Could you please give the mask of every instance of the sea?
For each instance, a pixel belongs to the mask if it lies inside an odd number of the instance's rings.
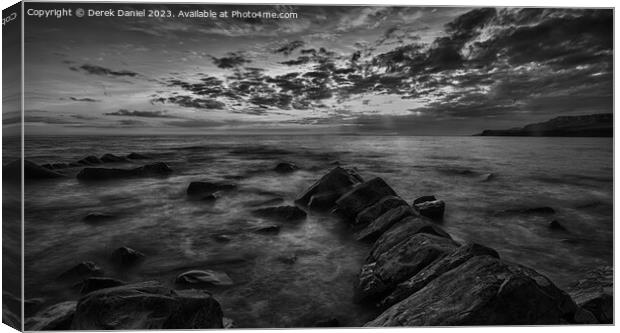
[[[79,299],[79,286],[66,286],[57,276],[82,261],[94,261],[108,276],[129,282],[157,280],[174,289],[176,275],[191,270],[213,270],[228,273],[234,285],[208,288],[237,327],[307,327],[335,319],[342,326],[360,326],[378,314],[376,309],[353,302],[353,287],[371,244],[356,242],[346,224],[327,214],[310,213],[304,221],[293,223],[272,221],[252,215],[251,210],[265,206],[292,204],[297,196],[336,165],[356,169],[365,180],[380,176],[408,203],[422,195],[433,195],[447,203],[444,219],[437,222],[459,242],[476,242],[496,249],[503,259],[534,268],[563,289],[584,277],[588,270],[613,263],[613,138],[474,137],[329,135],[241,136],[214,136],[108,136],[26,137],[25,158],[37,163],[70,163],[89,155],[99,156],[109,153],[122,156],[134,152],[150,156],[150,160],[108,164],[104,167],[134,167],[154,161],[165,161],[174,172],[168,177],[113,180],[99,183],[80,183],[75,177],[80,168],[63,169],[68,178],[26,183],[25,193],[25,297],[43,299],[44,305]],[[188,200],[185,191],[191,181],[223,181],[237,184],[237,189],[224,193],[213,202]],[[146,254],[143,262],[129,269],[118,269],[108,261],[111,251],[124,245]],[[272,171],[281,161],[293,162],[301,169],[288,175]],[[100,223],[85,223],[84,216],[96,212],[110,214],[116,218]],[[255,228],[276,223],[282,226],[279,234],[258,234]],[[567,230],[550,229],[550,222],[557,221]],[[539,207],[551,207],[555,213],[545,213]]]

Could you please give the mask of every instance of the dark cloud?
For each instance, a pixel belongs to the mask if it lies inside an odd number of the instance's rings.
[[[82,102],[99,102],[101,101],[96,99],[90,98],[82,98],[70,97],[69,99],[73,101]]]
[[[295,50],[304,46],[305,44],[304,42],[300,40],[295,40],[297,41],[290,42],[275,50],[274,49],[274,53],[281,53],[287,56],[289,55]]]
[[[165,102],[170,103],[176,104],[183,107],[187,107],[199,109],[221,109],[225,107],[224,103],[216,100],[210,99],[198,98],[194,98],[190,96],[176,96],[170,97]]]
[[[239,67],[251,62],[250,60],[245,58],[245,57],[242,53],[230,52],[224,57],[219,58],[211,56],[213,62],[217,67],[225,69],[229,69]]]
[[[128,77],[135,77],[139,75],[138,73],[132,71],[126,70],[121,70],[117,71],[113,70],[103,67],[95,65],[84,64],[78,68],[74,67],[71,67],[72,70],[85,72],[88,74],[105,76]]]
[[[134,117],[155,118],[179,118],[172,115],[167,114],[167,112],[163,111],[138,111],[136,110],[132,111],[125,109],[121,109],[115,112],[105,113],[105,115],[112,116]]]

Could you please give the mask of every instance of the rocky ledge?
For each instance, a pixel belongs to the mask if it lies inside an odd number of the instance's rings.
[[[497,251],[480,244],[471,243],[459,244],[434,221],[442,215],[445,204],[430,196],[419,198],[411,205],[397,195],[393,189],[380,177],[366,181],[355,171],[337,167],[317,181],[300,196],[296,203],[309,209],[334,214],[350,225],[357,238],[362,241],[375,241],[360,271],[355,287],[355,301],[376,306],[383,312],[364,326],[433,326],[484,325],[530,325],[584,323],[611,323],[611,305],[609,288],[600,287],[601,280],[582,282],[586,289],[573,290],[574,299],[545,276],[530,268],[501,259]],[[428,211],[428,203],[433,203],[433,214],[420,214]]]

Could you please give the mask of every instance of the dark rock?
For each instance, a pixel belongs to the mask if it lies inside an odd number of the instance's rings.
[[[145,258],[144,254],[128,247],[120,247],[112,252],[110,256],[110,260],[115,264],[121,266],[126,266],[135,264],[141,261]]]
[[[113,287],[120,286],[125,284],[125,282],[113,278],[105,277],[91,277],[86,279],[82,282],[80,292],[82,295],[87,294],[93,291]]]
[[[320,195],[329,194],[332,196],[337,198],[352,188],[356,184],[360,183],[361,178],[356,172],[339,167],[336,167],[318,180],[304,192],[300,196],[295,202],[304,207],[308,205],[314,195]]]
[[[336,200],[340,197],[340,193],[336,192],[328,192],[326,193],[316,194],[311,197],[307,205],[308,209],[321,212],[329,211],[334,207]]]
[[[136,160],[141,159],[149,159],[149,157],[142,154],[137,153],[133,152],[129,154],[125,157],[127,158]]]
[[[437,200],[435,196],[433,195],[429,195],[427,196],[423,196],[419,197],[413,201],[412,206],[414,206],[417,204],[426,202],[431,201],[435,201]]]
[[[355,297],[357,301],[372,301],[379,300],[391,293],[398,284],[406,280],[417,273],[424,268],[445,255],[452,252],[459,245],[450,239],[429,234],[419,233],[411,236],[406,240],[389,249],[375,258],[370,256],[360,271],[358,283],[355,290]]]
[[[70,282],[77,279],[82,279],[93,276],[99,276],[102,274],[102,270],[94,263],[90,261],[85,261],[80,263],[68,270],[59,275],[58,279],[66,282]]]
[[[276,225],[269,225],[265,226],[260,226],[255,228],[254,231],[255,232],[261,234],[278,234],[280,230],[280,226]]]
[[[69,330],[76,310],[77,301],[68,301],[53,305],[41,311],[26,321],[25,326],[27,330],[32,331],[66,330]]]
[[[205,198],[213,196],[216,192],[221,191],[225,191],[235,189],[237,186],[231,183],[216,182],[194,181],[196,182],[191,182],[186,191],[187,195],[194,198]]]
[[[61,174],[40,166],[28,160],[24,160],[24,180],[31,180],[52,179],[66,177]],[[21,182],[22,171],[21,160],[16,160],[9,163],[3,167],[3,180],[9,181],[17,183]]]
[[[352,219],[364,209],[374,204],[386,196],[396,196],[396,194],[392,188],[382,179],[377,177],[369,181],[357,185],[348,192],[342,195],[336,202],[336,204],[341,215],[348,219]]]
[[[484,182],[487,182],[495,179],[496,178],[495,174],[491,173],[486,173],[488,174],[484,174],[481,176],[481,180]]]
[[[103,289],[89,293],[79,301],[71,327],[74,330],[118,330],[141,329],[196,329],[223,328],[222,311],[219,304],[209,293],[198,290],[173,290],[164,287],[157,281],[146,282]]]
[[[233,284],[232,280],[226,273],[222,272],[215,271],[209,270],[193,270],[191,271],[185,272],[177,276],[175,280],[175,283],[186,286],[188,285],[195,286],[229,286]]]
[[[235,322],[230,318],[224,317],[223,320],[223,328],[226,329],[231,329],[236,327]]]
[[[225,243],[228,242],[229,242],[233,239],[229,236],[224,234],[218,234],[220,235],[216,235],[212,236],[213,239],[219,242]]]
[[[380,216],[394,208],[401,206],[409,207],[405,201],[399,197],[395,196],[388,196],[383,198],[376,203],[370,206],[363,210],[356,216],[354,224],[362,226],[372,222]]]
[[[560,231],[566,231],[566,229],[559,221],[555,220],[554,220],[550,222],[548,226],[550,229]]]
[[[296,171],[299,169],[294,163],[288,162],[280,162],[273,170],[279,173],[291,173]]]
[[[381,308],[387,308],[403,300],[426,286],[433,280],[445,273],[461,265],[473,257],[486,255],[500,259],[499,255],[495,250],[479,244],[473,243],[461,246],[451,253],[439,260],[428,266],[407,280],[397,285],[393,292],[380,303]]]
[[[307,214],[299,208],[295,206],[279,206],[277,207],[270,207],[258,209],[252,211],[254,215],[261,217],[268,218],[280,221],[297,221],[306,218]]]
[[[593,313],[579,306],[575,312],[573,319],[574,323],[579,324],[600,324],[600,323]]]
[[[85,165],[92,165],[101,164],[102,162],[98,157],[94,156],[88,156],[78,161],[77,163]]]
[[[409,217],[406,217],[392,225],[392,227],[383,233],[375,243],[371,249],[369,256],[371,258],[378,258],[379,256],[398,244],[404,241],[413,235],[421,233],[424,233],[446,238],[451,239],[450,235],[448,234],[440,227],[426,218],[413,216]]]
[[[442,220],[445,210],[445,203],[441,200],[436,200],[434,201],[428,201],[417,204],[414,205],[414,208],[418,211],[420,215],[427,217],[434,220]]]
[[[407,217],[416,215],[412,208],[407,205],[401,205],[386,212],[377,218],[371,223],[363,229],[356,233],[355,238],[360,241],[374,241],[379,237],[393,225],[403,219]]]
[[[51,170],[56,169],[63,169],[69,167],[69,164],[65,163],[50,163],[46,164],[42,164],[41,167],[46,168]]]
[[[77,179],[85,181],[99,181],[119,179],[143,177],[157,177],[169,175],[172,171],[166,163],[162,162],[156,162],[156,163],[145,165],[141,167],[130,169],[102,168],[83,168],[77,175]]]
[[[255,207],[269,205],[273,205],[282,203],[285,199],[278,197],[277,198],[273,198],[265,200],[255,200],[249,201],[244,203],[245,206],[251,207]]]
[[[568,288],[568,292],[577,304],[579,306],[592,313],[601,324],[613,324],[613,268],[609,266],[603,266],[590,271],[585,278],[579,281]]]
[[[491,256],[484,255],[473,257],[464,263],[434,279],[422,289],[388,309],[376,318],[365,325],[369,327],[412,326],[531,325],[554,324],[565,324],[568,318],[572,318],[577,308],[569,296],[558,288],[547,278],[526,267],[506,263]]]
[[[127,160],[124,157],[118,156],[111,154],[103,154],[105,155],[101,156],[100,160],[105,163],[124,162]]]
[[[110,214],[94,212],[95,213],[90,213],[83,218],[83,221],[91,223],[94,223],[101,222],[115,218],[115,216]]]
[[[285,264],[294,264],[297,260],[298,259],[296,255],[292,254],[294,255],[289,255],[279,256],[275,259]]]

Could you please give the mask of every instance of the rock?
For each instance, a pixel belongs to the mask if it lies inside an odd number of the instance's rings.
[[[407,280],[397,285],[393,292],[380,303],[380,307],[387,308],[405,299],[414,293],[422,289],[432,281],[447,272],[461,265],[475,256],[480,256],[487,255],[499,259],[499,255],[495,250],[479,244],[471,243],[459,247],[454,251],[441,259],[426,267],[416,274]]]
[[[374,241],[379,237],[393,225],[403,219],[407,217],[416,215],[412,208],[407,205],[401,205],[386,212],[377,218],[363,229],[356,233],[355,238],[360,241]]]
[[[575,283],[568,288],[568,292],[575,301],[577,305],[592,313],[601,324],[613,324],[613,268],[609,266],[605,266],[590,270],[585,278]]]
[[[575,312],[573,319],[575,323],[580,324],[600,324],[600,323],[596,317],[589,311],[579,306]]]
[[[99,276],[102,274],[102,270],[94,263],[90,261],[85,261],[80,263],[68,270],[59,275],[58,279],[63,280],[67,282],[71,282],[73,280],[79,279],[83,279],[87,277],[95,276]]]
[[[372,222],[380,216],[385,213],[392,209],[400,206],[404,206],[409,207],[405,201],[399,197],[395,196],[388,196],[383,198],[376,203],[370,206],[362,211],[356,216],[354,224],[357,225],[365,225]]]
[[[26,329],[30,331],[69,330],[71,327],[71,323],[75,314],[77,302],[75,301],[68,301],[53,305],[39,312],[35,315],[27,320],[25,324]]]
[[[74,330],[108,330],[163,329],[196,329],[223,328],[222,311],[219,304],[209,293],[199,290],[172,290],[163,286],[158,282],[150,281],[135,284],[103,289],[89,293],[79,301],[71,327]]]
[[[369,181],[357,185],[348,192],[342,195],[336,202],[338,208],[339,214],[347,219],[351,220],[364,209],[374,204],[386,196],[396,196],[396,194],[392,188],[382,179],[377,177]]]
[[[209,270],[192,270],[181,274],[176,277],[175,283],[186,286],[188,285],[193,286],[228,286],[233,285],[233,281],[226,273]]]
[[[261,234],[278,234],[280,230],[280,226],[276,225],[269,225],[265,226],[260,226],[255,228],[254,231],[255,232]]]
[[[123,246],[115,250],[111,253],[110,260],[115,264],[119,266],[126,266],[135,264],[141,261],[145,258],[144,254],[128,247]]]
[[[125,284],[125,282],[113,278],[105,277],[91,277],[86,279],[82,282],[80,292],[82,295],[87,294],[93,291],[113,287],[120,286]]]
[[[549,279],[526,267],[507,263],[487,255],[474,257],[450,271],[443,274],[409,297],[391,307],[365,326],[421,326],[522,325],[565,324],[567,318],[572,318],[577,309],[575,304],[567,294],[556,287]]]
[[[555,220],[554,220],[550,222],[548,226],[550,229],[558,231],[566,231],[566,229],[559,221]]]
[[[544,206],[539,206],[541,207],[521,208],[509,209],[499,212],[499,215],[507,215],[520,214],[529,215],[527,214],[536,215],[550,215],[555,213],[555,211],[552,207]]]
[[[236,327],[235,322],[230,318],[224,317],[223,320],[223,328],[226,329],[231,329]]]
[[[447,254],[452,252],[459,245],[450,239],[429,234],[419,233],[411,236],[406,240],[400,243],[374,258],[369,256],[360,273],[358,283],[355,289],[355,299],[360,302],[365,301],[372,301],[379,300],[391,293],[398,284],[408,279],[435,261]]]
[[[361,183],[361,177],[354,172],[340,167],[336,167],[322,177],[311,186],[297,198],[295,202],[303,207],[307,207],[313,196],[327,194],[337,198],[352,188],[356,184]]]
[[[256,215],[260,217],[268,218],[280,221],[297,221],[306,218],[307,214],[299,208],[295,206],[279,206],[277,207],[271,207],[256,209],[251,212]]]
[[[118,156],[111,154],[103,154],[105,155],[101,156],[100,160],[105,163],[124,162],[127,160],[124,157]]]
[[[24,175],[24,180],[33,180],[52,179],[66,177],[61,174],[40,166],[28,160],[24,160],[24,169],[23,167]],[[9,163],[3,167],[3,180],[9,181],[17,183],[21,182],[22,171],[21,160],[16,160]]]
[[[435,196],[433,195],[429,195],[427,196],[423,196],[419,197],[413,201],[412,206],[414,206],[417,204],[426,202],[431,201],[435,201],[437,200]]]
[[[282,162],[278,164],[277,165],[273,170],[279,173],[291,173],[296,171],[299,169],[294,163],[286,162]]]
[[[229,236],[224,234],[218,234],[220,235],[215,235],[211,237],[218,242],[227,243],[225,242],[229,242],[233,239]]]
[[[325,319],[317,321],[314,326],[315,327],[324,327],[328,328],[333,327],[340,327],[340,323],[338,319],[336,318],[328,318],[330,319]]]
[[[126,156],[126,158],[131,159],[137,160],[138,159],[149,159],[149,157],[142,154],[137,153],[133,152]]]
[[[437,200],[433,201],[428,201],[417,204],[414,205],[414,208],[418,211],[420,215],[427,217],[434,220],[441,220],[443,217],[445,209],[445,203],[441,200]]]
[[[495,179],[496,178],[495,174],[491,173],[486,173],[481,176],[481,180],[484,182],[487,182]]]
[[[276,197],[278,198],[273,198],[265,200],[255,200],[249,201],[244,203],[245,206],[250,207],[255,207],[269,205],[275,205],[284,202],[284,199],[280,197]]]
[[[187,195],[194,198],[208,198],[214,196],[215,192],[235,189],[237,186],[231,183],[214,182],[195,181],[197,182],[191,182],[186,191]]]
[[[85,165],[92,165],[101,164],[102,162],[98,157],[94,156],[90,155],[92,156],[88,156],[78,161],[77,163]]]
[[[392,226],[379,237],[371,249],[369,254],[369,258],[377,258],[382,254],[415,234],[424,233],[446,238],[451,239],[450,235],[448,234],[440,227],[426,218],[422,217],[410,216],[412,217],[406,217],[392,225]]]
[[[83,218],[83,221],[93,223],[101,222],[115,218],[115,216],[110,214],[94,212],[95,213],[90,213]]]
[[[145,165],[141,167],[130,169],[102,168],[83,168],[77,175],[77,179],[84,181],[99,181],[119,179],[143,177],[156,177],[169,175],[172,171],[165,162],[157,162],[156,163]]]
[[[63,169],[69,167],[69,164],[65,163],[50,163],[46,164],[42,164],[41,167],[46,168],[51,170],[56,169]]]
[[[296,255],[292,254],[294,255],[285,255],[276,257],[276,260],[285,264],[294,264],[297,260],[298,259]]]
[[[340,193],[336,192],[329,192],[325,193],[312,195],[307,205],[308,209],[321,212],[329,211],[334,207],[336,200],[340,197]]]

